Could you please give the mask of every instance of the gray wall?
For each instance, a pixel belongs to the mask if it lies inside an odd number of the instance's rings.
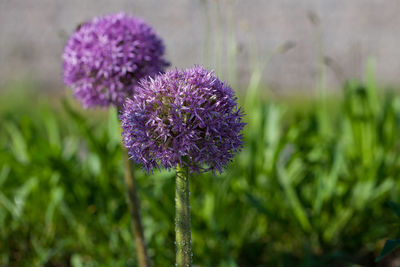
[[[337,89],[340,79],[362,75],[366,60],[370,56],[375,56],[378,80],[383,83],[396,86],[400,84],[400,50],[398,49],[400,37],[400,0],[223,0],[117,0],[111,1],[97,0],[0,0],[0,85],[12,80],[25,79],[32,79],[56,90],[62,88],[61,53],[66,40],[77,24],[94,16],[123,10],[144,19],[154,26],[166,43],[169,60],[179,67],[186,67],[195,64],[204,64],[217,71],[236,86],[235,77],[239,77],[239,86],[246,85],[252,64],[252,55],[257,51],[256,57],[260,62],[269,57],[261,80],[277,92],[293,90],[313,89],[317,75],[318,49],[320,43],[323,50],[323,54],[331,59],[327,72],[328,87]],[[276,54],[269,58],[271,52],[287,41],[295,42],[295,47],[283,54]],[[310,10],[318,15],[320,22],[315,25],[310,22],[309,16]],[[227,75],[234,69],[237,64],[238,75]]]

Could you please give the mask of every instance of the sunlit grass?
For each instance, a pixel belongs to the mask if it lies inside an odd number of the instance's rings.
[[[193,218],[192,223],[193,244],[196,248],[194,262],[203,266],[277,266],[296,266],[301,263],[305,266],[319,266],[334,262],[370,262],[378,252],[384,237],[397,235],[388,226],[395,216],[384,206],[385,200],[399,201],[400,143],[400,97],[395,94],[379,92],[373,80],[365,84],[350,82],[343,88],[343,95],[328,99],[329,107],[322,109],[318,99],[263,99],[259,97],[260,88],[250,88],[240,100],[244,105],[246,117],[245,147],[221,176],[204,175],[193,177],[191,185]],[[65,100],[43,98],[27,95],[30,97],[1,98],[0,139],[0,264],[61,266],[63,262],[75,266],[134,266],[133,241],[129,231],[129,216],[125,202],[118,122],[114,110],[95,112],[80,109],[69,96]],[[171,222],[174,217],[174,173],[163,171],[147,176],[137,171],[147,240],[155,266],[171,266],[174,261],[174,230]],[[35,97],[40,101],[31,101]]]

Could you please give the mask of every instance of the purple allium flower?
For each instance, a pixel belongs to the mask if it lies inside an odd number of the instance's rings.
[[[242,136],[241,132],[244,126],[242,121],[243,113],[237,107],[236,98],[232,89],[227,85],[216,78],[215,74],[201,67],[196,67],[180,71],[176,69],[150,79],[142,80],[132,99],[127,99],[120,115],[123,131],[123,140],[133,160],[141,164],[148,171],[162,166],[169,169],[174,168],[179,164],[188,166],[190,171],[200,172],[209,170],[222,172],[222,167],[230,161],[234,155],[242,146]]]
[[[164,58],[164,46],[162,41],[150,26],[141,20],[122,13],[103,16],[102,18],[95,17],[91,22],[87,22],[80,26],[72,35],[65,47],[63,55],[64,77],[64,82],[74,90],[75,97],[81,101],[85,108],[97,106],[105,107],[111,104],[118,106],[122,105],[126,97],[132,95],[139,80],[145,77],[155,75],[163,71],[169,64]]]

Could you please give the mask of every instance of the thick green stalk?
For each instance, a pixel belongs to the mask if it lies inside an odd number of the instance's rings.
[[[127,191],[127,200],[130,213],[131,217],[131,227],[133,234],[136,246],[136,252],[138,260],[139,267],[150,267],[151,265],[150,260],[147,253],[147,248],[146,243],[144,237],[142,224],[141,220],[140,209],[140,202],[137,193],[137,185],[136,180],[134,175],[134,171],[133,164],[130,162],[129,157],[127,150],[123,146],[123,153],[125,173],[124,177]]]
[[[182,167],[178,165],[176,171],[176,199],[175,197],[176,211],[175,227],[176,237],[176,267],[192,267],[192,258],[191,237],[190,214],[190,203],[189,182],[188,167]]]

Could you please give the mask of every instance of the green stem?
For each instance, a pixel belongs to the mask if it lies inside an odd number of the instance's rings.
[[[137,185],[136,180],[134,175],[134,171],[133,164],[130,162],[129,157],[127,150],[123,146],[123,153],[125,173],[124,177],[127,191],[127,200],[130,213],[131,217],[131,227],[133,234],[136,246],[136,252],[138,260],[139,267],[150,267],[151,265],[150,260],[148,256],[146,243],[144,237],[142,224],[141,220],[140,209],[140,203],[137,192]]]
[[[189,182],[188,167],[182,167],[178,165],[176,169],[176,199],[175,197],[176,211],[175,227],[176,237],[176,267],[188,267],[192,266],[192,250],[191,246],[190,211],[190,201],[189,186]]]
[[[144,234],[140,212],[140,203],[137,191],[137,185],[134,173],[134,166],[129,157],[128,150],[122,145],[123,156],[124,166],[124,178],[126,187],[127,201],[130,214],[131,218],[131,228],[135,242],[136,251],[138,262],[138,267],[151,267],[151,262],[147,250],[147,246],[145,241]]]

